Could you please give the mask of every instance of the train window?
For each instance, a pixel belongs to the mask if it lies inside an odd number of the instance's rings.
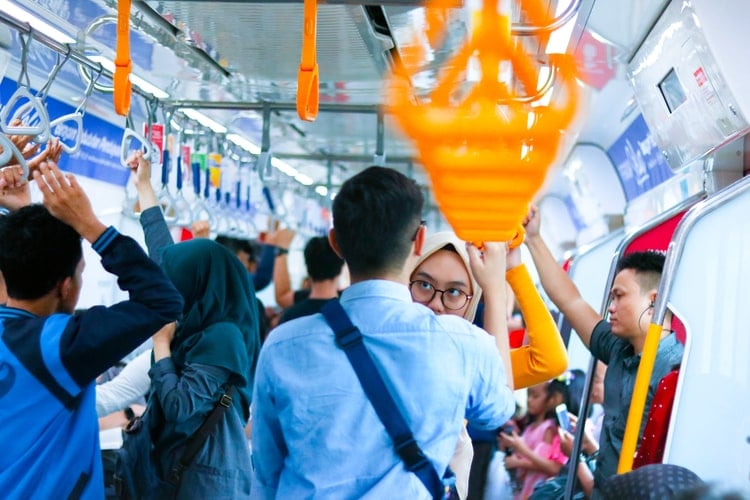
[[[670,114],[674,112],[687,98],[684,89],[674,68],[671,68],[664,78],[659,82],[658,86],[664,99]]]

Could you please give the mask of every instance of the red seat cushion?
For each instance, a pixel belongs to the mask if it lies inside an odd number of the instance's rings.
[[[649,464],[661,463],[666,442],[668,426],[671,415],[679,372],[678,370],[673,370],[662,378],[659,383],[650,407],[641,442],[633,463],[633,469]]]

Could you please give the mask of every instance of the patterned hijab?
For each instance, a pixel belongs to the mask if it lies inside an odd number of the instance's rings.
[[[257,305],[254,291],[244,267],[230,251],[213,241],[205,239],[195,239],[168,247],[163,252],[162,267],[184,299],[183,319],[177,328],[172,346],[172,358],[178,368],[194,363],[220,367],[233,372],[233,381],[247,406],[250,402],[255,368],[260,346]]]
[[[472,274],[469,262],[469,256],[465,246],[465,242],[461,240],[452,232],[448,231],[434,233],[426,237],[422,249],[422,254],[418,260],[416,265],[415,270],[426,260],[436,252],[443,249],[447,246],[455,250],[463,262],[469,275],[472,289],[472,296],[466,309],[463,317],[469,321],[473,321],[481,298],[482,291]]]

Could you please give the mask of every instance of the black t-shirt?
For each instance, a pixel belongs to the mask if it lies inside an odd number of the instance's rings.
[[[280,319],[279,324],[301,317],[318,313],[327,302],[333,299],[310,299],[308,298],[296,304],[285,310]]]
[[[302,289],[294,291],[293,304],[294,305],[298,304],[303,301],[308,299],[310,294],[310,289]]]

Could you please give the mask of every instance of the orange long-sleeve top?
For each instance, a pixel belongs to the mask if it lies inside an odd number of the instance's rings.
[[[556,325],[550,313],[539,294],[525,265],[522,264],[506,272],[506,279],[515,294],[520,306],[527,329],[528,345],[510,350],[511,363],[515,389],[519,389],[532,386],[547,381],[560,375],[567,369],[568,361],[566,349]]]

